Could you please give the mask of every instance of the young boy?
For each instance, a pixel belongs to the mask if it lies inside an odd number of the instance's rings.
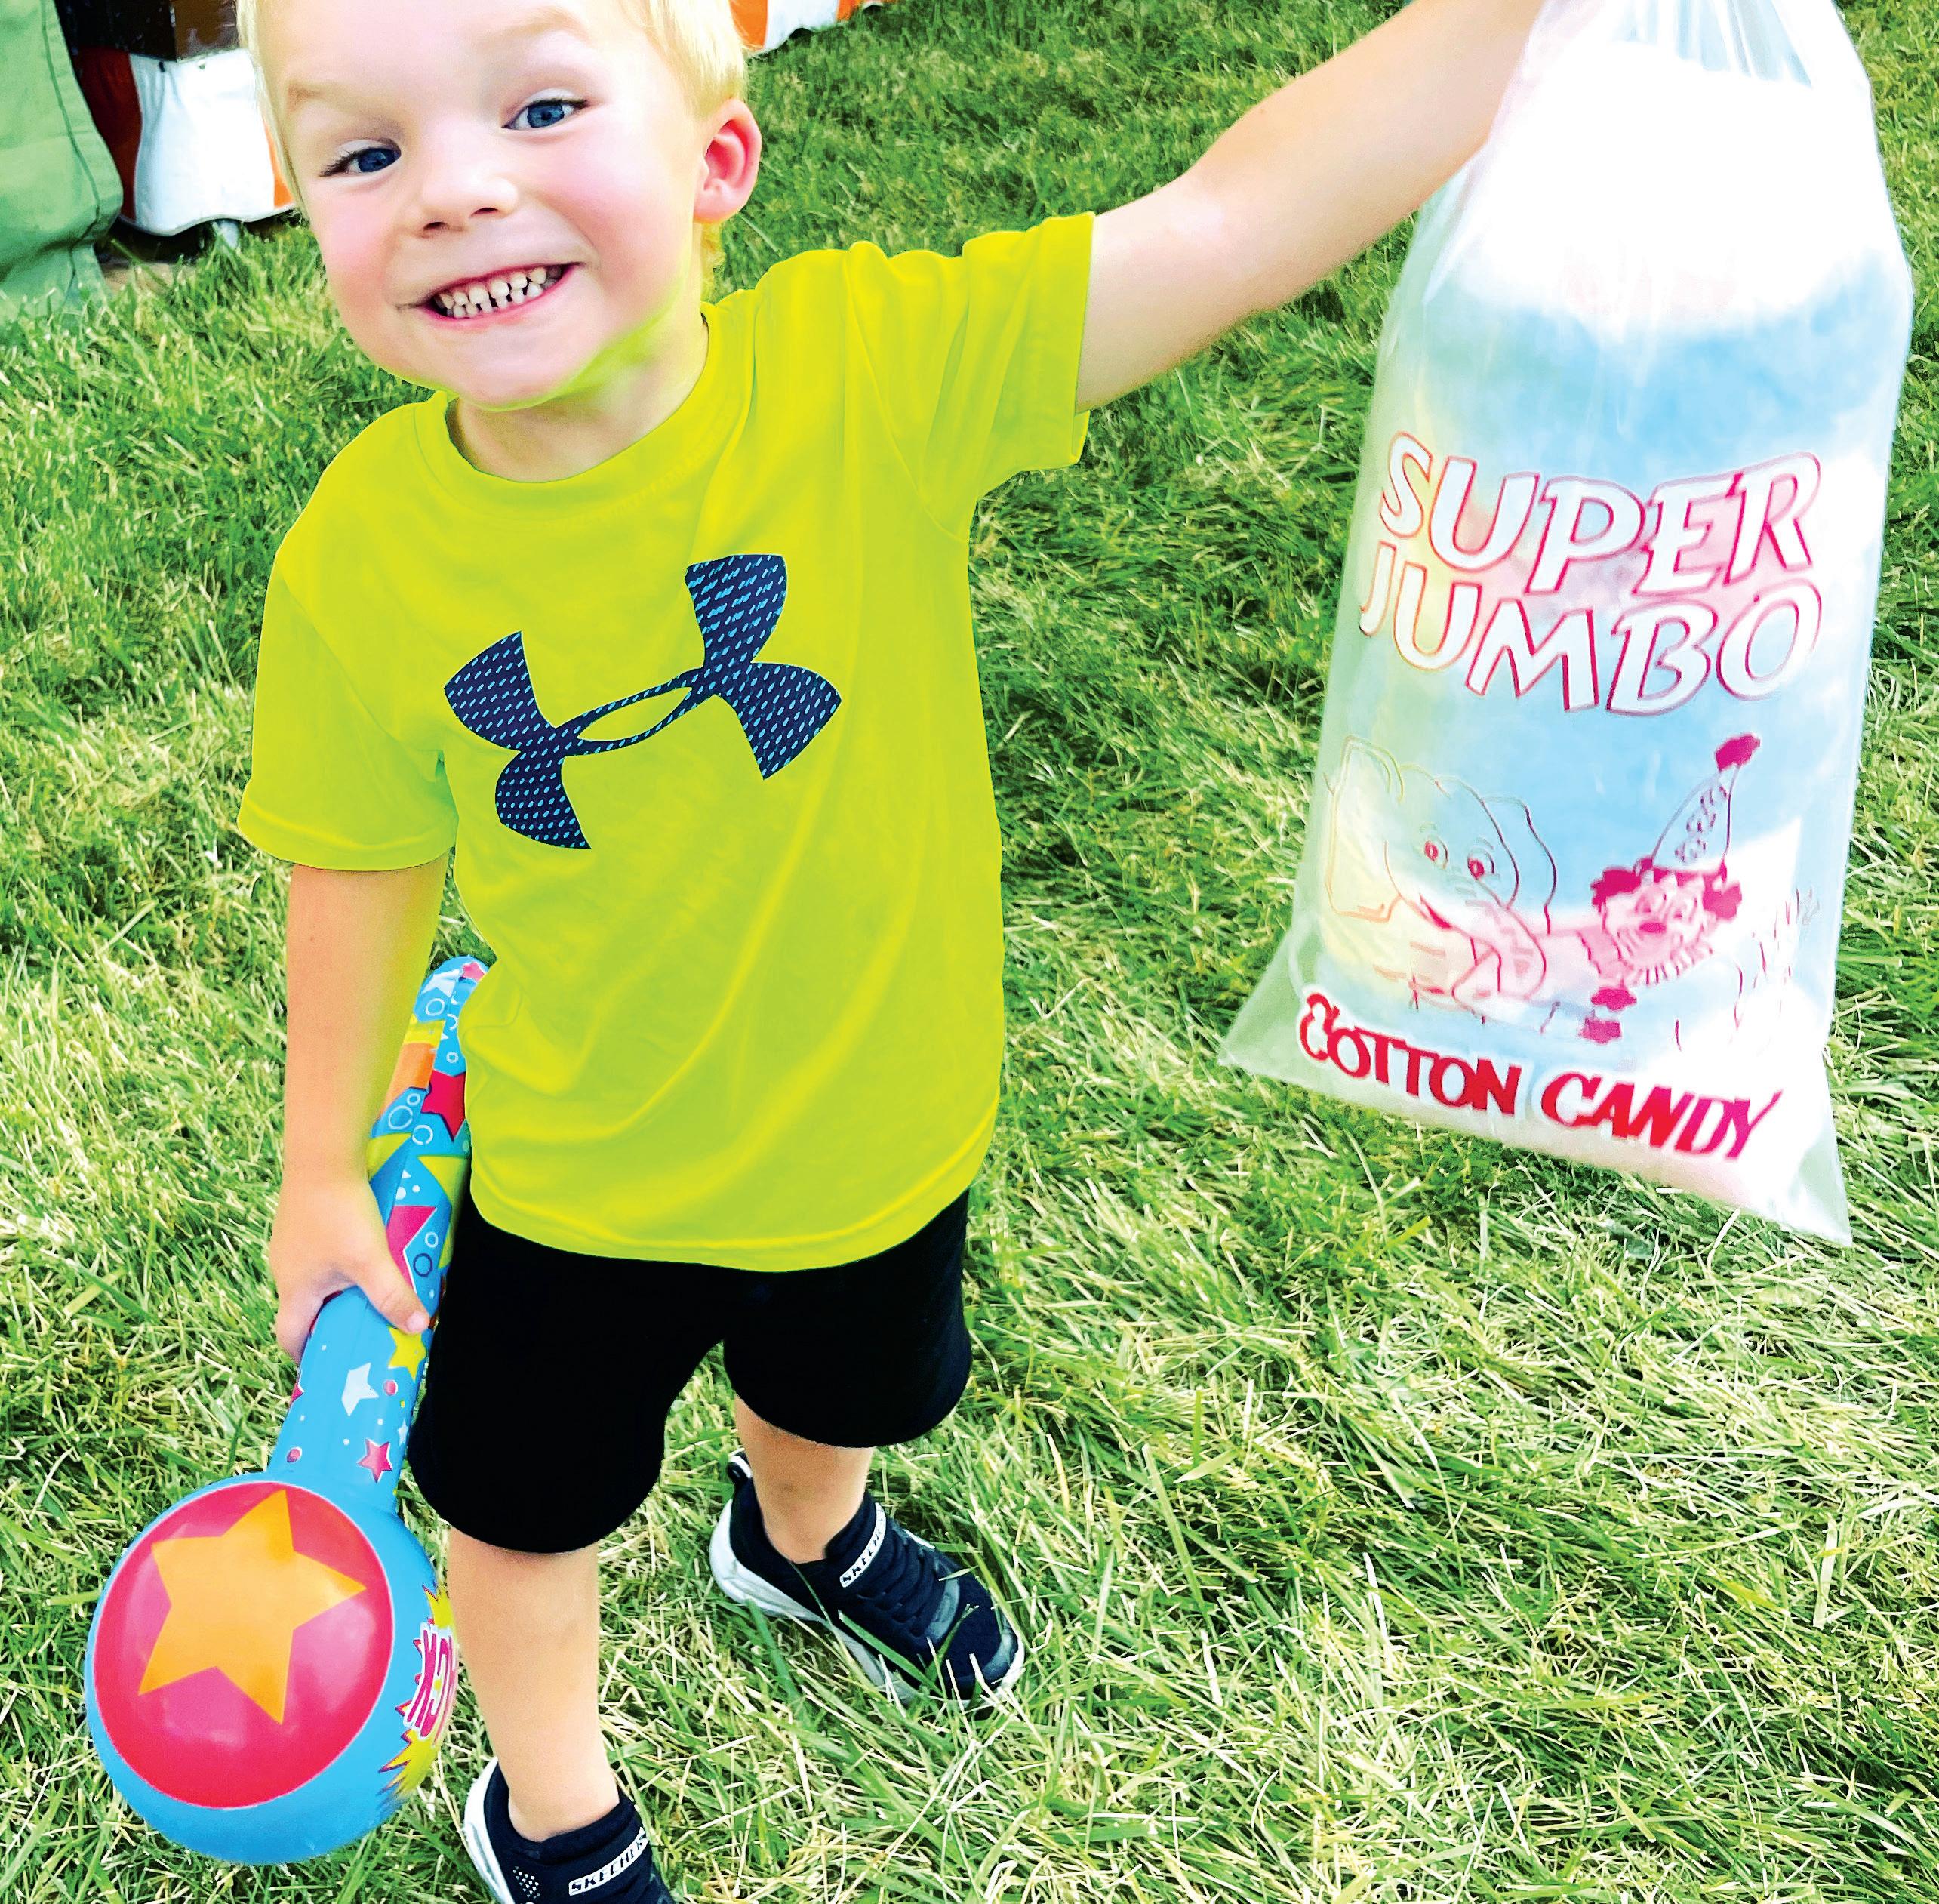
[[[722,1343],[744,1450],[709,1557],[728,1596],[830,1628],[880,1685],[981,1699],[1014,1682],[1023,1646],[981,1581],[889,1518],[866,1488],[873,1450],[929,1432],[960,1398],[970,1362],[960,1299],[966,1196],[993,1133],[1002,1041],[999,842],[971,638],[966,540],[978,499],[1015,472],[1075,462],[1093,410],[1304,290],[1414,209],[1482,142],[1537,0],[1424,0],[1254,109],[1183,176],[1133,204],[974,239],[956,258],[857,245],[797,254],[720,303],[706,298],[720,228],[753,195],[761,145],[728,0],[245,0],[266,102],[349,334],[371,359],[435,393],[380,417],[338,454],[279,551],[264,610],[245,835],[291,861],[285,1173],[269,1249],[282,1345],[296,1357],[323,1299],[354,1283],[401,1329],[423,1326],[387,1259],[361,1148],[429,950],[451,849],[465,904],[495,956],[463,1017],[474,1162],[408,1456],[422,1495],[450,1526],[448,1583],[462,1653],[495,1752],[466,1804],[466,1843],[500,1904],[666,1899],[644,1829],[608,1764],[597,1712],[598,1542],[627,1520],[657,1477],[666,1411],[709,1348]]]

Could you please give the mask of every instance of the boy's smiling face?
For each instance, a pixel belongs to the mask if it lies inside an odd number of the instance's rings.
[[[599,389],[666,353],[682,322],[698,324],[697,221],[731,217],[752,192],[760,136],[744,101],[732,100],[705,122],[697,120],[663,56],[614,0],[280,0],[264,9],[260,57],[334,297],[352,339],[372,360],[411,381],[451,390],[482,411],[512,410]]]

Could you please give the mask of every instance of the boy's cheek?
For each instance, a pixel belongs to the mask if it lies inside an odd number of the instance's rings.
[[[380,367],[401,374],[409,374],[408,329],[416,321],[414,312],[400,307],[389,293],[380,260],[325,253],[326,287],[346,330],[357,349]]]
[[[338,221],[326,226],[314,226],[324,263],[328,291],[353,334],[395,311],[395,301],[387,293],[384,260],[380,251],[352,226]],[[399,297],[408,287],[395,287]]]
[[[534,181],[534,195],[565,218],[598,252],[602,263],[614,276],[623,276],[623,264],[629,257],[649,270],[654,255],[663,248],[668,232],[691,220],[691,198],[685,183],[669,177],[667,158],[651,141],[637,137],[618,138],[572,153],[556,174]]]

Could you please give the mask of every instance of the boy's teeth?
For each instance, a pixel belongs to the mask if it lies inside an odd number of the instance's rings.
[[[560,274],[560,267],[549,267],[530,273],[520,270],[437,294],[433,301],[450,316],[464,316],[523,301],[541,294]]]

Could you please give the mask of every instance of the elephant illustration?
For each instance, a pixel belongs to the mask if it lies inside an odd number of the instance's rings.
[[[1379,929],[1348,931],[1353,951],[1387,978],[1406,986],[1413,1001],[1461,1007],[1482,1017],[1522,1017],[1546,988],[1550,910],[1557,884],[1557,867],[1520,799],[1483,796],[1463,781],[1400,763],[1371,743],[1350,736],[1336,781],[1330,781],[1331,822],[1325,876],[1327,896],[1334,913]]]

